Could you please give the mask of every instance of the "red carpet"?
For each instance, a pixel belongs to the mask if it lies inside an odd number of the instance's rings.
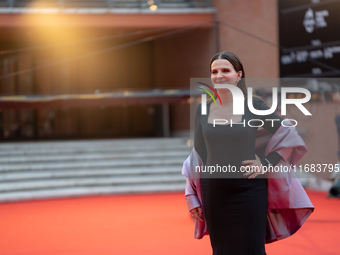
[[[211,250],[208,235],[200,240],[194,239],[194,225],[188,212],[183,193],[174,193],[170,194],[161,194],[106,196],[10,203],[0,204],[0,255],[66,255],[146,254],[151,255],[196,254],[211,254]],[[328,193],[306,190],[316,208],[313,214],[295,235],[280,241],[266,245],[267,255],[285,255],[290,254],[307,255],[332,255],[339,254],[338,235],[340,228],[340,199],[325,198]]]

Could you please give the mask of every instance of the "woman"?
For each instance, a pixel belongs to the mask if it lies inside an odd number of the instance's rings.
[[[264,123],[263,127],[273,135],[280,129],[280,133],[285,132],[281,126],[282,118],[275,113],[264,116],[255,115],[249,111],[247,102],[245,80],[245,73],[241,62],[236,55],[230,52],[222,52],[215,55],[210,62],[211,78],[212,84],[229,84],[239,87],[245,96],[244,101],[244,116],[232,115],[233,98],[229,89],[216,89],[223,105],[214,105],[210,99],[207,103],[207,115],[201,115],[201,103],[196,108],[194,146],[189,167],[193,168],[192,163],[195,154],[199,165],[210,166],[231,166],[241,170],[213,176],[210,172],[201,172],[200,182],[193,182],[188,173],[183,173],[187,178],[186,197],[190,211],[196,220],[196,226],[198,220],[202,223],[195,233],[197,238],[202,238],[202,232],[209,233],[214,255],[226,254],[230,255],[235,254],[240,255],[254,254],[265,255],[266,235],[268,231],[268,195],[267,182],[264,174],[264,166],[275,165],[284,158],[279,155],[282,150],[273,149],[260,159],[255,153],[255,145],[258,128],[253,126],[261,126],[261,121],[253,121],[251,126],[247,125],[249,119],[261,119]],[[266,110],[270,108],[258,97],[252,98],[254,108],[260,110]],[[224,119],[235,124],[214,124],[214,119]],[[264,119],[279,119],[280,121],[269,122]],[[302,221],[308,217],[311,212],[307,211]],[[310,208],[313,206],[307,203]]]

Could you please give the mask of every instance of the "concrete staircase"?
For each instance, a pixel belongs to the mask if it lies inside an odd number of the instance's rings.
[[[108,194],[119,194],[184,191],[185,185],[185,177],[181,175],[182,164],[190,153],[191,148],[187,146],[187,138],[151,138],[149,139],[127,139],[105,140],[77,141],[40,142],[20,143],[0,143],[0,202],[31,200],[53,198]]]

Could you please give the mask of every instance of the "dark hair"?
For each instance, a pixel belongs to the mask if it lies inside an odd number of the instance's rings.
[[[216,54],[211,58],[210,63],[210,72],[211,70],[211,66],[214,61],[218,59],[225,59],[229,61],[232,65],[236,72],[242,71],[242,76],[240,81],[238,82],[237,87],[239,87],[243,93],[245,98],[247,94],[247,88],[245,82],[245,71],[244,71],[242,63],[236,54],[233,54],[235,53],[224,51],[226,52],[221,52]],[[210,103],[214,100],[211,98],[210,97],[207,101],[207,103]],[[214,94],[215,99],[218,97]]]

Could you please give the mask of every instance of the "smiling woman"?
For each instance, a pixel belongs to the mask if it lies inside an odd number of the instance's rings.
[[[268,202],[267,189],[267,183],[264,177],[265,167],[274,166],[283,159],[279,152],[273,150],[263,158],[259,158],[255,153],[255,143],[259,125],[263,123],[263,128],[273,134],[286,132],[281,125],[283,118],[274,113],[264,116],[254,115],[247,105],[247,90],[244,78],[245,74],[242,63],[236,55],[230,52],[224,52],[214,55],[210,62],[211,74],[211,80],[218,92],[223,106],[216,106],[211,98],[207,102],[207,114],[201,115],[202,104],[197,105],[195,120],[194,149],[197,153],[203,166],[207,167],[216,166],[229,166],[233,169],[240,169],[240,171],[230,171],[211,174],[203,172],[201,176],[202,203],[200,207],[189,190],[186,194],[190,211],[195,219],[206,225],[214,255],[226,254],[230,255],[237,254],[248,255],[252,254],[265,255],[265,246]],[[218,88],[214,85],[227,83],[242,90],[244,98],[244,114],[233,116],[233,96],[230,89],[224,88]],[[269,108],[260,97],[249,95],[255,110],[268,110]],[[238,125],[210,125],[214,119],[227,119]],[[242,125],[241,121],[246,123],[256,118],[259,123],[251,122],[251,125]],[[266,119],[276,119],[280,121],[266,121]]]
[[[223,83],[232,84],[238,87],[242,90],[243,94],[246,95],[247,91],[244,78],[245,78],[245,72],[242,64],[238,57],[234,53],[228,52],[220,52],[222,53],[215,54],[212,58],[210,62],[210,67],[211,79],[214,84],[221,84]]]

